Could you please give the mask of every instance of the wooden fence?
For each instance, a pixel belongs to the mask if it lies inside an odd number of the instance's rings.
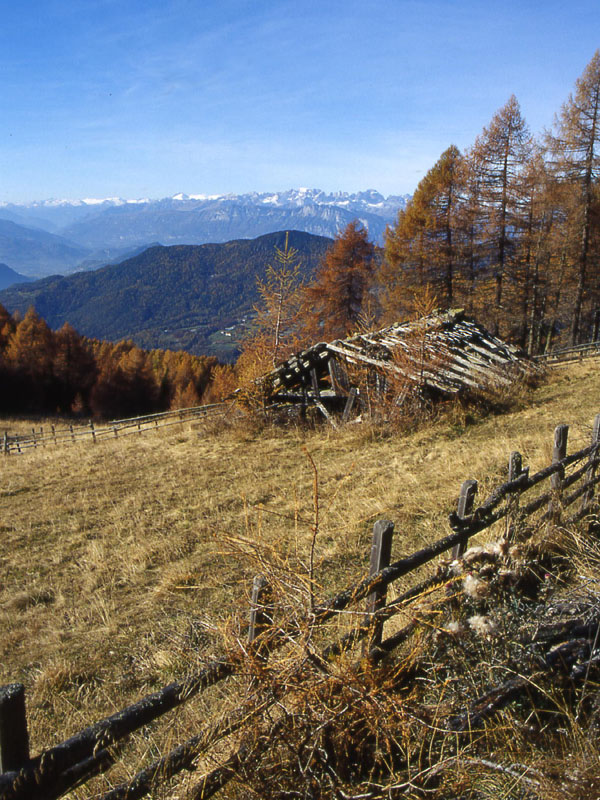
[[[600,357],[600,341],[593,341],[588,343],[582,344],[575,346],[557,349],[551,351],[534,357],[537,362],[547,364],[548,366],[557,365],[557,366],[564,365],[587,358]]]
[[[523,521],[535,515],[536,523],[567,524],[587,515],[597,508],[595,497],[600,461],[600,413],[594,420],[590,445],[567,455],[568,425],[561,424],[555,429],[552,463],[533,475],[522,464],[521,454],[513,451],[508,460],[508,481],[497,487],[483,503],[476,507],[477,481],[471,479],[463,482],[456,510],[449,515],[450,533],[431,545],[390,563],[394,524],[384,519],[374,524],[369,575],[325,601],[312,604],[308,624],[322,631],[324,624],[358,603],[366,600],[366,610],[352,630],[340,637],[333,636],[318,655],[322,662],[363,642],[363,655],[379,662],[409,637],[417,624],[416,620],[384,639],[384,623],[399,613],[431,587],[446,585],[440,570],[423,578],[390,602],[386,602],[387,586],[451,551],[453,559],[461,559],[472,536],[503,521],[501,537],[511,539]],[[65,741],[31,758],[29,751],[24,686],[18,683],[0,688],[0,800],[53,800],[106,770],[116,761],[116,745],[133,733],[217,683],[244,671],[251,659],[265,659],[279,647],[300,635],[299,624],[271,625],[276,601],[264,579],[258,576],[253,585],[247,645],[205,664],[199,671],[174,682],[117,713],[95,723]],[[100,800],[136,800],[183,770],[193,770],[200,751],[256,721],[278,700],[276,694],[251,696],[226,718],[204,729],[139,772],[132,780],[105,793]],[[488,695],[476,698],[464,713],[445,719],[447,731],[472,731],[476,724],[527,691],[528,682],[522,677],[511,679]],[[190,796],[204,800],[215,794],[247,759],[249,752],[243,744],[217,767],[202,777]],[[593,637],[600,622],[600,610],[595,620],[588,619],[577,628],[577,635]],[[543,641],[550,648],[565,631],[552,629]]]
[[[6,455],[23,453],[28,450],[49,446],[86,441],[96,443],[101,440],[132,434],[140,434],[144,432],[188,421],[213,419],[228,414],[233,406],[232,402],[212,404],[111,421],[99,424],[91,420],[85,424],[75,425],[71,424],[67,427],[58,428],[52,423],[49,428],[31,429],[31,435],[11,435],[5,430],[1,442],[2,452]]]

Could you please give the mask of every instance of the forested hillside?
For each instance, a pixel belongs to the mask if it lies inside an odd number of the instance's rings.
[[[254,239],[196,246],[153,247],[121,263],[90,272],[82,272],[67,277],[55,276],[0,292],[0,301],[9,311],[24,314],[31,305],[55,329],[68,322],[86,336],[114,340],[131,337],[139,346],[184,349],[199,354],[216,353],[210,342],[211,333],[239,322],[243,316],[250,313],[258,297],[256,278],[262,276],[273,256],[274,247],[283,245],[286,233],[276,233]],[[292,230],[289,235],[290,245],[297,249],[303,277],[308,278],[331,243],[329,239]]]
[[[116,418],[142,413],[198,405],[215,371],[220,372],[215,358],[193,356],[185,352],[159,351],[142,351],[130,341],[114,343],[84,339],[67,323],[54,333],[32,308],[21,321],[10,314],[0,305],[0,413],[9,414],[26,413],[92,415],[103,418]]]

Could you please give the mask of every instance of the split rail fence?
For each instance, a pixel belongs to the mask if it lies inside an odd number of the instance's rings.
[[[546,364],[549,366],[555,365],[560,366],[588,358],[600,357],[600,340],[569,347],[557,349],[534,357],[537,362]]]
[[[532,476],[517,452],[509,454],[508,481],[497,487],[481,505],[475,506],[478,483],[472,479],[463,482],[456,510],[449,515],[451,533],[424,548],[391,563],[393,523],[382,519],[374,524],[369,575],[312,608],[310,624],[324,631],[324,625],[352,606],[366,600],[366,612],[359,614],[360,621],[350,632],[331,640],[319,653],[324,664],[337,653],[348,652],[363,640],[363,655],[378,663],[408,638],[416,624],[416,620],[384,639],[384,623],[440,581],[439,573],[426,577],[389,603],[385,600],[388,586],[451,550],[454,560],[464,554],[470,538],[504,520],[501,536],[512,539],[522,521],[535,515],[538,523],[568,524],[597,510],[596,487],[600,480],[600,413],[594,420],[590,445],[571,454],[567,453],[568,426],[563,424],[555,428],[552,463]],[[0,800],[53,800],[108,769],[117,759],[117,748],[128,736],[217,683],[243,672],[250,658],[268,658],[276,649],[300,634],[298,626],[271,625],[276,602],[263,577],[254,580],[248,630],[249,645],[207,663],[199,671],[174,682],[37,755],[30,756],[23,685],[15,683],[0,688]],[[100,800],[137,800],[182,771],[197,769],[196,760],[208,742],[219,742],[257,719],[276,701],[263,699],[250,699],[224,720],[204,729],[139,772],[132,780],[105,793]],[[517,678],[493,693],[494,702],[478,697],[465,713],[447,720],[448,731],[472,731],[476,723],[527,691],[527,682]],[[244,743],[217,767],[201,777],[190,797],[207,800],[229,781],[250,754]],[[593,639],[595,627],[588,625]]]
[[[2,450],[5,455],[22,453],[35,448],[85,441],[95,443],[101,440],[133,434],[141,434],[146,431],[152,430],[189,421],[213,419],[228,414],[233,404],[224,402],[122,419],[99,424],[91,420],[85,425],[70,425],[64,428],[58,428],[52,423],[49,428],[31,429],[31,435],[11,435],[5,430],[1,443]]]

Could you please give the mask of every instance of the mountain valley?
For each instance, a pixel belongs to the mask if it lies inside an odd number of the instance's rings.
[[[236,338],[227,328],[243,324],[258,298],[255,279],[263,275],[274,254],[274,247],[284,247],[285,231],[262,236],[252,240],[237,240],[221,244],[154,246],[120,263],[67,276],[55,275],[0,291],[0,303],[11,312],[17,311],[24,314],[31,305],[55,330],[67,321],[83,335],[114,341],[127,337],[143,348],[184,349],[195,354],[216,355],[227,360],[237,355]],[[298,231],[289,231],[289,245],[298,251],[303,277],[310,278],[323,255],[331,244],[331,239]]]

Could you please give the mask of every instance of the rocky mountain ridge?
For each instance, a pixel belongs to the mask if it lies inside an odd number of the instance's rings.
[[[318,189],[301,188],[280,192],[255,192],[244,194],[180,194],[157,200],[144,199],[130,200],[119,198],[69,200],[48,200],[24,204],[0,203],[0,219],[59,237],[75,249],[82,251],[80,259],[66,258],[63,269],[55,259],[47,264],[41,256],[37,261],[28,254],[21,257],[17,248],[13,248],[11,258],[0,251],[0,257],[12,267],[31,275],[44,275],[54,272],[66,273],[107,263],[132,249],[159,242],[165,245],[218,243],[244,238],[251,238],[283,230],[300,230],[317,235],[332,238],[356,218],[366,227],[372,240],[381,244],[386,225],[394,221],[399,209],[405,206],[409,195],[385,197],[374,189],[355,193],[339,192],[328,193]]]

